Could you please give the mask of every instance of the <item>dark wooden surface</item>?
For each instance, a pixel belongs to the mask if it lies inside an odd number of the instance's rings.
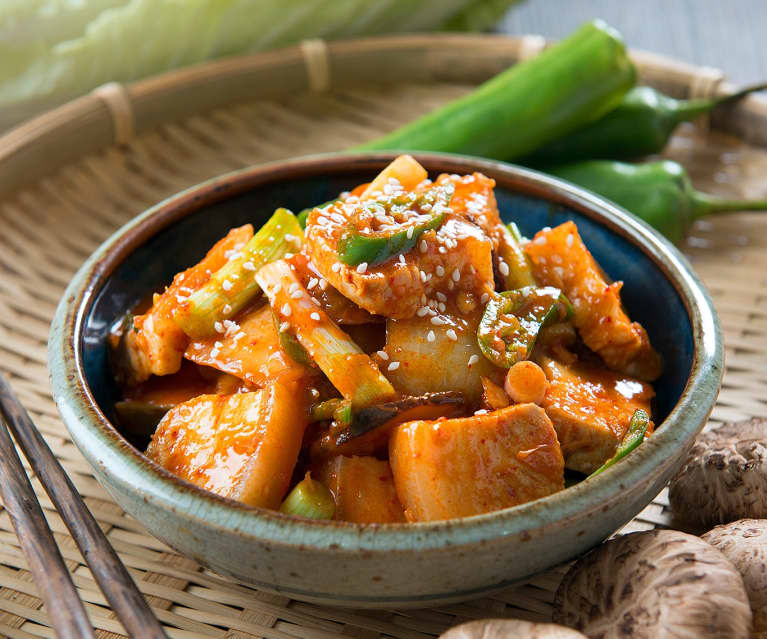
[[[755,83],[767,80],[767,0],[524,0],[511,9],[497,27],[498,31],[511,34],[537,33],[552,38],[561,38],[585,21],[599,17],[620,30],[630,47],[654,51],[696,64],[715,67],[724,70],[731,82],[738,84]]]

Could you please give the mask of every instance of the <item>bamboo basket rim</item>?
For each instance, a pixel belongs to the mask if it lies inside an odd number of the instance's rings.
[[[30,169],[28,157],[39,143],[44,153],[67,128],[86,125],[88,129],[102,132],[79,153],[73,151],[65,156],[69,161],[112,145],[128,143],[135,135],[190,115],[203,112],[238,101],[222,96],[214,104],[203,105],[199,110],[186,108],[182,112],[168,111],[150,118],[141,108],[175,93],[196,89],[215,79],[245,76],[251,71],[294,64],[305,67],[305,90],[323,92],[334,88],[329,65],[356,55],[403,51],[415,48],[443,51],[489,48],[519,61],[537,53],[553,43],[539,35],[469,34],[462,33],[440,34],[419,33],[413,34],[366,37],[326,42],[322,40],[306,40],[298,45],[250,54],[222,58],[165,72],[124,84],[112,82],[17,125],[0,136],[0,166],[5,167],[6,178],[0,177],[0,196],[4,196],[65,165],[64,161],[38,162]],[[733,93],[736,89],[719,69],[693,65],[664,55],[642,50],[630,49],[630,56],[639,69],[640,76],[653,85],[661,84],[676,97],[718,97]],[[730,108],[737,111],[738,118],[767,122],[767,97],[751,94]],[[711,126],[732,132],[732,119],[714,118]],[[328,75],[327,79],[316,82],[316,69],[319,64]],[[755,139],[758,144],[767,146],[767,131]],[[19,162],[26,171],[13,171]]]

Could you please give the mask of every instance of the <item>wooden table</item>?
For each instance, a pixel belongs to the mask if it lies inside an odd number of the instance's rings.
[[[755,83],[767,80],[767,0],[525,0],[511,9],[497,27],[498,32],[513,34],[535,33],[554,38],[562,38],[583,22],[598,16],[620,30],[630,47],[652,51],[678,58],[691,63],[715,67],[724,70],[731,82],[738,84]]]

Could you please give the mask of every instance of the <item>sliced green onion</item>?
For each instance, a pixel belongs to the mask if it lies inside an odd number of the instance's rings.
[[[633,413],[626,433],[614,456],[607,461],[588,477],[592,477],[599,474],[613,465],[625,457],[640,445],[644,439],[649,426],[650,418],[649,414],[642,409],[638,409]]]
[[[389,401],[395,397],[396,393],[388,380],[382,374],[371,358],[343,331],[339,328],[321,308],[313,303],[313,299],[302,285],[298,277],[286,260],[278,260],[263,267],[256,275],[256,280],[268,297],[273,311],[279,322],[279,330],[294,335],[312,359],[344,398],[351,401],[353,408]]]
[[[259,293],[260,289],[254,277],[255,273],[264,265],[282,257],[286,254],[298,251],[303,243],[303,232],[293,213],[281,207],[272,216],[239,252],[230,258],[227,263],[213,274],[208,282],[185,302],[180,304],[174,315],[174,320],[185,333],[193,339],[203,339],[216,332],[216,324],[233,316]]]
[[[335,513],[335,500],[330,490],[318,481],[312,479],[308,473],[306,477],[296,485],[281,504],[280,511],[284,513],[314,519],[321,519],[328,520],[332,519]]]

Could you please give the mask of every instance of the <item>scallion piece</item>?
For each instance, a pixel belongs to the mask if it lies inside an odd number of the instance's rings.
[[[588,477],[592,477],[601,473],[625,457],[642,443],[649,425],[650,417],[648,413],[642,409],[638,409],[633,413],[626,433],[614,456],[606,462]]]
[[[300,249],[303,242],[303,232],[294,214],[286,209],[280,207],[241,250],[231,257],[227,263],[212,275],[209,281],[186,301],[181,303],[174,314],[174,320],[191,339],[203,339],[216,332],[216,323],[231,318],[258,294],[260,289],[254,277],[255,273],[264,265]]]
[[[286,514],[299,516],[314,519],[321,519],[328,520],[332,519],[335,513],[335,500],[330,490],[318,481],[312,479],[308,473],[306,477],[296,485],[281,504],[280,511]]]
[[[351,401],[352,409],[392,400],[397,394],[369,356],[316,305],[287,261],[278,260],[263,267],[256,275],[256,280],[269,299],[273,311],[279,322],[280,331],[294,335],[313,360],[344,398]]]

